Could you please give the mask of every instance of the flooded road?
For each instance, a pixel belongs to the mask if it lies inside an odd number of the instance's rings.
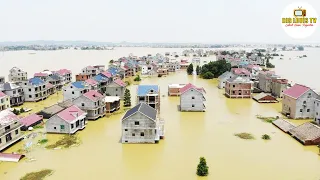
[[[317,155],[318,151],[316,147],[305,147],[269,123],[263,122],[255,117],[258,114],[265,116],[277,116],[282,104],[259,104],[251,99],[228,99],[223,96],[223,91],[216,88],[216,80],[203,80],[192,76],[188,76],[183,71],[164,77],[145,78],[140,84],[160,84],[161,94],[166,96],[161,98],[161,115],[166,121],[165,126],[166,130],[165,139],[158,144],[120,144],[121,130],[120,120],[123,114],[103,118],[96,121],[90,121],[85,129],[77,133],[83,142],[80,146],[61,150],[47,150],[37,146],[26,156],[35,158],[37,160],[29,163],[25,160],[18,163],[0,163],[0,180],[17,180],[26,173],[47,168],[55,170],[54,174],[46,179],[51,180],[74,179],[80,180],[101,179],[120,180],[124,179],[137,180],[158,180],[181,179],[185,180],[200,179],[225,180],[272,180],[319,180],[320,156]],[[187,83],[188,81],[206,89],[206,103],[207,111],[198,113],[188,112],[178,112],[179,97],[167,97],[167,83]],[[209,167],[209,176],[205,178],[197,178],[196,169],[200,156],[205,156]],[[253,134],[257,138],[254,140],[244,140],[237,138],[233,133],[248,132]],[[45,100],[42,105],[51,104],[62,97],[54,95],[49,99]],[[49,142],[53,142],[62,136],[57,135],[47,135]],[[265,141],[260,138],[262,134],[268,134],[273,138],[269,141]],[[13,152],[20,148],[23,141],[6,151]],[[136,84],[130,87],[133,98],[135,96]],[[33,103],[28,103],[24,106],[35,108],[40,108],[40,106],[35,107]],[[135,104],[135,98],[131,100]]]

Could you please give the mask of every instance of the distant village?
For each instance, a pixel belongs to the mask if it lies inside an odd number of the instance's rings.
[[[218,51],[198,49],[187,49],[180,54],[170,53],[152,55],[150,54],[140,57],[131,54],[127,57],[122,57],[117,60],[110,60],[107,67],[103,65],[90,65],[81,69],[81,73],[73,74],[69,69],[51,70],[41,70],[31,76],[21,68],[15,67],[9,70],[8,79],[0,77],[0,152],[25,137],[36,126],[40,124],[44,125],[46,133],[63,134],[74,134],[80,130],[84,130],[88,121],[95,121],[109,114],[115,113],[124,107],[130,107],[123,114],[121,121],[121,143],[157,143],[165,137],[165,121],[161,116],[160,102],[163,95],[180,97],[179,111],[200,112],[206,113],[206,90],[191,83],[183,84],[179,82],[175,84],[168,84],[168,92],[161,92],[158,84],[138,85],[136,92],[136,97],[130,97],[128,78],[134,78],[140,81],[139,76],[154,76],[158,77],[167,76],[178,71],[187,71],[192,66],[199,66],[202,70],[207,66],[214,66],[217,61],[227,64],[229,68],[217,75],[218,83],[217,88],[224,89],[224,95],[228,98],[251,98],[260,103],[278,103],[282,98],[282,112],[285,117],[292,119],[313,119],[313,121],[297,126],[282,118],[276,120],[272,123],[305,145],[320,145],[320,95],[308,86],[300,84],[290,84],[288,80],[279,76],[273,71],[268,70],[267,63],[271,56],[272,49],[267,50],[255,49],[250,52],[242,51]],[[63,95],[63,101],[54,103],[49,107],[44,107],[41,111],[22,117],[18,115],[31,109],[14,109],[28,102],[40,102],[60,91]],[[192,75],[197,76],[196,68],[192,68]],[[131,98],[136,98],[136,104],[131,104]],[[212,57],[210,61],[204,57]]]

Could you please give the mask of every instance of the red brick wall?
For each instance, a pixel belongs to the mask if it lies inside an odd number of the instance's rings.
[[[90,78],[89,77],[88,75],[87,75],[76,75],[76,81],[84,81]]]

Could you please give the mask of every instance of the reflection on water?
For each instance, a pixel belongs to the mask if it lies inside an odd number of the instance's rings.
[[[85,129],[77,133],[82,140],[82,144],[78,147],[62,150],[46,150],[37,146],[27,155],[37,160],[32,162],[22,161],[18,163],[0,163],[0,180],[15,180],[29,172],[45,168],[49,168],[55,170],[54,174],[47,180],[75,179],[79,180],[98,179],[162,180],[177,179],[189,180],[197,179],[195,172],[200,156],[206,157],[209,167],[210,176],[203,179],[222,180],[272,180],[319,180],[320,156],[317,155],[318,150],[315,146],[306,147],[301,144],[269,123],[263,122],[255,117],[258,114],[266,116],[278,116],[282,104],[259,104],[251,99],[239,99],[235,100],[227,99],[223,96],[223,91],[218,89],[216,80],[208,80],[198,79],[193,76],[187,76],[184,71],[161,78],[155,77],[144,79],[140,84],[160,84],[161,94],[166,96],[161,97],[161,116],[166,122],[165,126],[166,130],[165,139],[157,144],[119,144],[121,133],[121,114],[103,118],[96,121],[90,121]],[[206,91],[206,112],[180,112],[176,110],[179,104],[179,97],[167,97],[167,84],[172,83],[186,83],[191,82],[200,87],[204,87]],[[243,140],[233,135],[240,132],[250,132],[257,138],[254,140]],[[48,106],[61,98],[61,95],[51,97],[43,102],[43,106]],[[22,146],[21,142],[10,148],[5,152],[17,151]],[[133,104],[135,101],[136,85],[130,86]],[[49,142],[55,142],[61,136],[55,135],[48,135]],[[261,134],[269,134],[272,138],[269,142],[261,139]],[[28,102],[27,106],[37,111],[42,107]]]

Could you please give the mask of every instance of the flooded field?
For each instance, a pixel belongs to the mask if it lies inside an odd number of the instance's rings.
[[[79,146],[68,149],[54,150],[47,150],[40,146],[36,146],[26,155],[35,161],[24,160],[17,163],[0,163],[0,180],[16,180],[29,172],[45,169],[51,169],[55,172],[46,179],[51,180],[74,179],[80,180],[99,179],[119,180],[124,179],[137,180],[202,179],[196,176],[196,168],[200,156],[205,156],[209,167],[209,176],[203,179],[222,180],[272,180],[320,180],[320,159],[317,148],[313,146],[309,147],[304,146],[269,123],[263,122],[255,117],[259,114],[265,116],[280,116],[281,104],[259,104],[251,99],[228,99],[224,97],[223,91],[218,89],[216,81],[199,79],[193,76],[189,76],[183,71],[161,78],[155,77],[143,79],[142,84],[159,84],[161,89],[161,115],[166,121],[165,126],[166,130],[165,139],[158,144],[120,144],[121,130],[120,120],[123,114],[114,115],[94,121],[90,121],[85,129],[77,133],[83,143]],[[206,89],[206,103],[207,111],[198,113],[190,112],[178,112],[179,97],[167,97],[167,83],[187,83],[188,81]],[[54,95],[45,101],[37,103],[26,103],[24,107],[32,108],[36,112],[41,108],[62,99],[61,95]],[[241,132],[247,132],[255,135],[255,140],[243,140],[233,135]],[[22,141],[5,151],[12,152],[19,150],[25,141]],[[46,135],[49,144],[56,141],[62,136],[58,135]],[[136,85],[130,86],[132,101],[135,105]],[[267,141],[261,139],[262,134],[269,134],[272,139]]]

